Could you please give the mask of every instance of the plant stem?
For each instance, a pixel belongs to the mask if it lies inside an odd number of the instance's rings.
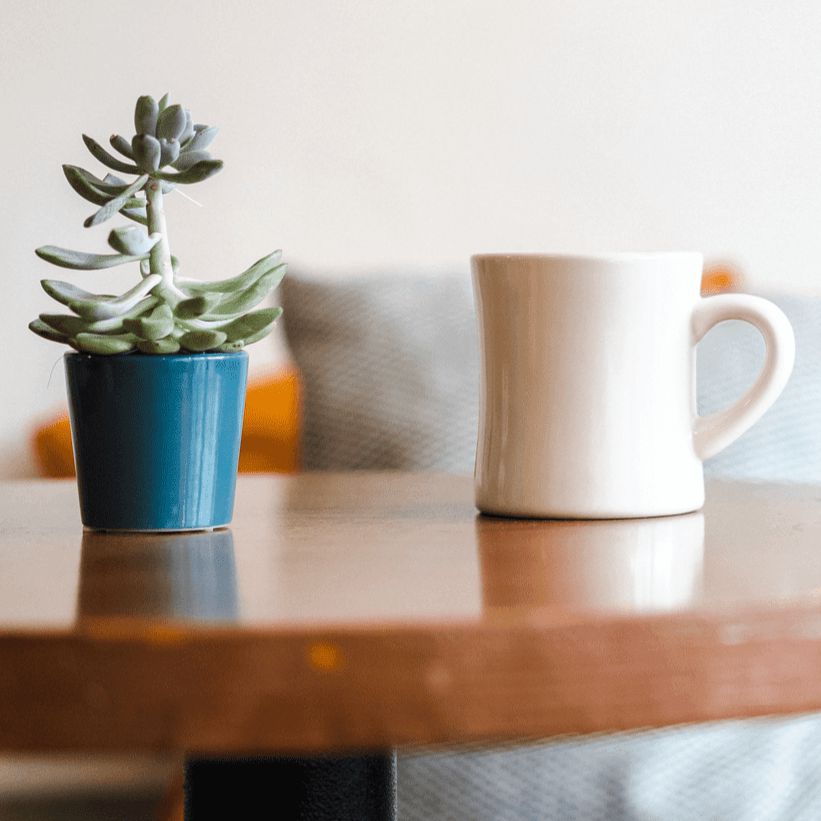
[[[150,180],[146,187],[148,230],[149,234],[158,232],[162,237],[152,248],[150,254],[150,265],[151,273],[160,274],[163,278],[163,284],[168,286],[173,285],[173,270],[172,266],[161,184],[158,180]]]
[[[145,187],[148,228],[148,233],[159,233],[161,238],[151,249],[149,259],[150,273],[162,275],[162,281],[155,289],[156,293],[161,296],[173,306],[184,296],[175,285],[164,208],[164,200],[160,181],[151,179]]]

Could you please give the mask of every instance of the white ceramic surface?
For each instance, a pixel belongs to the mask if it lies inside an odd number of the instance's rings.
[[[473,256],[472,265],[482,351],[482,382],[475,480],[477,507],[485,513],[552,518],[618,518],[679,514],[699,509],[704,503],[702,460],[718,453],[756,422],[782,391],[792,371],[795,341],[789,322],[779,308],[761,298],[736,293],[701,298],[702,256],[696,252],[582,255],[498,254]],[[750,321],[764,336],[768,353],[761,373],[753,387],[726,410],[702,418],[696,414],[695,345],[716,323],[730,319]]]

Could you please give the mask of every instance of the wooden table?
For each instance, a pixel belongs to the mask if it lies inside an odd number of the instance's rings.
[[[0,748],[9,751],[184,751],[190,754],[340,754],[415,745],[549,736],[821,708],[821,488],[712,483],[705,511],[680,517],[604,522],[542,522],[481,517],[472,506],[472,480],[461,477],[362,473],[240,478],[234,524],[230,530],[183,535],[109,535],[82,531],[73,482],[40,481],[4,484],[0,496]]]

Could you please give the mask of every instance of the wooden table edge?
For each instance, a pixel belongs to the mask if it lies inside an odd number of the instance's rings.
[[[0,634],[0,748],[8,751],[85,750],[287,751],[312,752],[539,738],[576,733],[606,732],[740,717],[807,712],[821,707],[821,607],[792,606],[765,613],[752,609],[600,618],[589,616],[558,620],[546,613],[471,620],[446,625],[425,623],[245,626],[156,623],[124,619],[87,619],[72,630],[3,630]]]

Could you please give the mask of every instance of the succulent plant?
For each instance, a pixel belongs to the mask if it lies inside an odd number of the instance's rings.
[[[137,351],[149,354],[169,354],[179,352],[236,351],[268,335],[281,311],[280,307],[251,310],[279,284],[286,270],[279,250],[260,259],[241,274],[219,281],[203,281],[181,277],[177,258],[171,254],[163,202],[165,195],[177,186],[201,182],[221,170],[223,162],[212,158],[207,149],[218,131],[215,127],[193,123],[190,113],[179,105],[169,105],[167,95],[158,101],[147,95],[138,98],[135,110],[135,135],[129,140],[115,133],[110,139],[111,146],[125,159],[119,159],[90,137],[82,136],[87,148],[106,168],[134,178],[129,181],[108,172],[102,179],[75,165],[62,166],[68,183],[82,197],[100,207],[84,221],[87,228],[100,224],[119,213],[136,224],[112,229],[107,239],[115,254],[90,254],[52,246],[37,247],[36,255],[57,266],[77,270],[97,270],[128,263],[139,263],[141,282],[119,296],[91,293],[65,281],[42,279],[42,288],[72,313],[43,313],[28,326],[33,332],[47,339],[65,343],[78,351],[95,354],[122,354]]]

